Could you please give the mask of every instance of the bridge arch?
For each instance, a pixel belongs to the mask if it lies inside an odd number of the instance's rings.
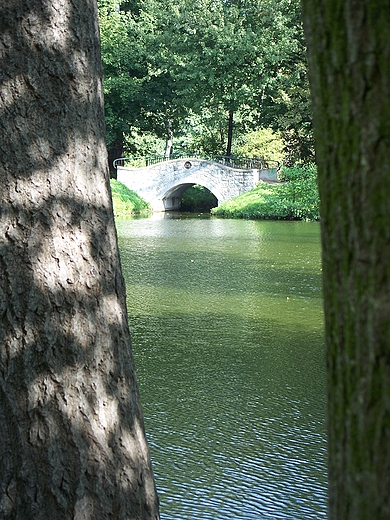
[[[216,196],[219,205],[223,201],[231,199],[246,191],[253,189],[261,177],[261,173],[268,170],[236,168],[209,160],[188,157],[166,161],[140,168],[128,168],[118,165],[117,172],[117,179],[150,203],[154,211],[163,211],[179,209],[182,194],[191,186],[198,184],[207,188]]]
[[[192,182],[188,183],[183,183],[173,186],[166,191],[162,198],[163,203],[165,211],[170,211],[179,210],[181,205],[181,201],[184,193],[191,187],[195,185],[200,185],[206,187],[216,198],[218,202],[219,200],[218,194],[209,187],[199,182]]]

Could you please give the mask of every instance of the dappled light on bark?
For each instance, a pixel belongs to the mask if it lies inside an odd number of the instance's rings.
[[[0,226],[0,334],[1,346],[0,369],[0,434],[2,441],[0,468],[0,516],[5,519],[158,519],[158,507],[133,364],[125,303],[125,289],[121,271],[111,204],[104,134],[99,43],[95,1],[36,1],[29,3],[19,0],[0,9],[0,125],[2,132],[0,186],[2,200]]]

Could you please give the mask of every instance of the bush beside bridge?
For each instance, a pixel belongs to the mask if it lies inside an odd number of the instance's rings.
[[[117,218],[124,218],[139,214],[149,214],[151,211],[150,205],[146,202],[133,191],[129,189],[123,184],[115,179],[110,179],[114,211],[114,216]]]

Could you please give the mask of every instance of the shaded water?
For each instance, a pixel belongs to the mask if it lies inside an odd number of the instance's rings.
[[[154,218],[117,222],[123,268],[127,286],[129,318],[148,439],[150,443],[163,520],[317,519],[326,517],[325,379],[321,284],[319,227],[318,223],[246,221],[239,220]]]

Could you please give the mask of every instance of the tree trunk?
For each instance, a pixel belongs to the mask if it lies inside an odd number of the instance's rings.
[[[11,5],[5,1],[0,9],[1,82],[0,91],[1,166],[0,173],[1,218],[0,226],[0,518],[17,520],[101,520],[158,519],[158,507],[132,358],[125,302],[125,289],[120,267],[110,194],[104,131],[100,57],[96,6],[93,0],[14,0]]]
[[[124,153],[123,143],[123,139],[117,139],[113,144],[108,150],[108,160],[110,175],[111,178],[117,178],[117,170],[114,166],[113,164],[114,160],[123,157]]]
[[[343,0],[304,0],[305,27],[309,51],[309,66],[313,103],[320,190],[328,379],[329,487],[329,518],[340,520],[388,520],[390,516],[390,230],[389,222],[390,208],[390,0]]]
[[[228,136],[226,153],[227,157],[230,157],[231,155],[232,146],[233,134],[234,114],[234,112],[230,111],[229,113],[228,122]]]
[[[171,152],[172,146],[173,133],[171,125],[172,125],[172,121],[168,119],[166,122],[166,146],[164,156],[165,160],[169,160]]]

